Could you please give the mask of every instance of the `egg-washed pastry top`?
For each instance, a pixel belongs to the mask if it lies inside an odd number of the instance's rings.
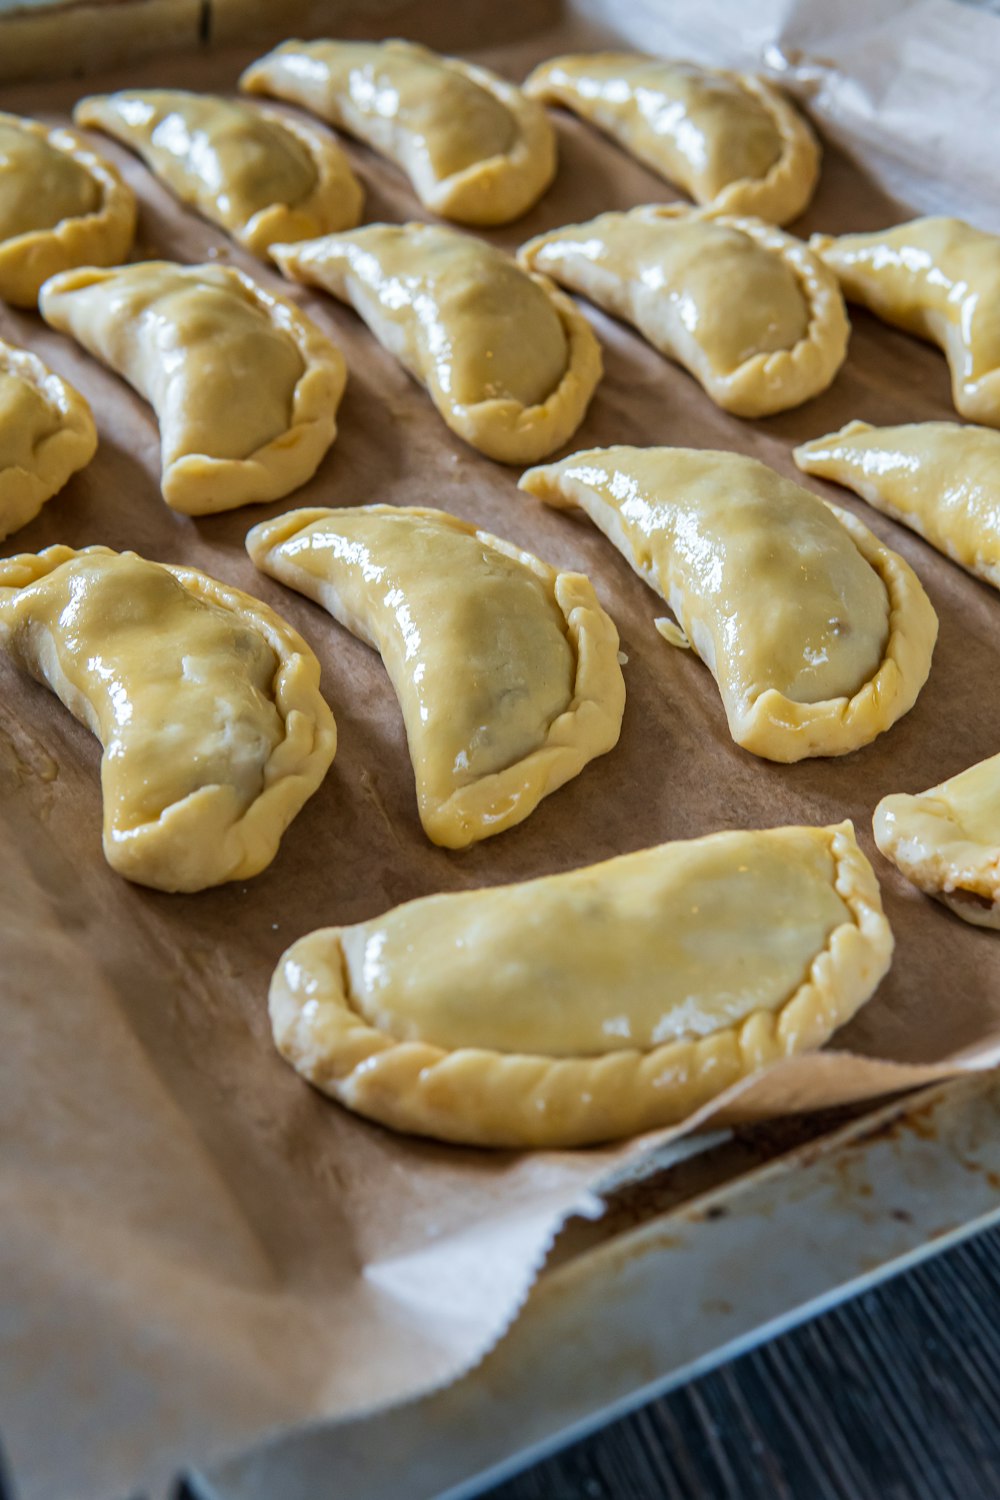
[[[657,349],[689,370],[721,407],[743,417],[760,417],[799,404],[828,387],[845,357],[850,327],[836,278],[800,241],[761,221],[669,206],[650,205],[549,231],[526,243],[518,254],[521,263],[584,295],[608,311],[632,323]]]
[[[615,448],[585,451],[523,475],[519,486],[555,508],[581,507],[670,606],[688,643],[716,677],[734,741],[767,759],[790,762],[809,756],[844,754],[872,741],[912,706],[928,674],[938,620],[914,572],[851,514],[837,509],[757,461],[739,454],[677,448]],[[657,621],[667,639],[677,645],[677,626]]]
[[[423,827],[433,842],[455,849],[503,831],[525,819],[544,797],[578,774],[591,759],[612,749],[619,737],[625,697],[616,630],[585,576],[553,569],[537,558],[437,509],[376,505],[352,509],[295,511],[253,528],[246,547],[258,567],[323,605],[340,623],[381,653],[402,709]]]
[[[274,96],[302,106],[368,144],[404,169],[424,206],[445,218],[473,225],[496,225],[523,215],[545,191],[556,171],[556,139],[543,107],[494,72],[401,40],[375,42],[324,40],[308,42],[289,40],[245,70],[239,85],[248,92]]]
[[[806,209],[819,176],[820,146],[805,119],[775,87],[758,77],[640,53],[569,54],[541,64],[523,86],[528,96],[563,106],[604,131],[639,160],[701,204],[713,204],[720,212],[754,216],[783,225]]]
[[[97,448],[97,433],[88,403],[74,388],[46,367],[35,354],[0,341],[0,540],[22,527],[37,515],[46,501],[61,490],[72,474],[89,463]]]
[[[476,237],[441,227],[413,223],[402,225],[376,224],[311,242],[274,248],[274,257],[286,275],[320,287],[354,306],[380,341],[427,390],[448,427],[481,452],[504,463],[528,463],[548,455],[571,437],[582,420],[602,370],[599,344],[580,310],[546,279],[529,274],[504,253]]]
[[[363,193],[340,146],[316,125],[221,97],[180,90],[127,90],[84,98],[74,108],[75,123],[102,130],[138,152],[149,168],[183,201],[226,230],[255,254],[265,255],[271,243],[309,238],[355,225],[361,216]]]
[[[485,1147],[564,1147],[596,1143],[676,1123],[745,1076],[779,1059],[820,1045],[868,999],[889,965],[893,945],[875,877],[847,822],[833,827],[727,832],[639,851],[589,867],[509,886],[425,897],[352,927],[320,929],[299,940],[282,956],[271,983],[270,1012],[277,1047],[305,1078],[356,1112],[402,1131]]]
[[[194,516],[281,498],[309,479],[336,435],[335,415],[346,380],[346,366],[339,351],[299,308],[233,267],[150,261],[106,270],[83,269],[50,280],[43,289],[39,310],[50,325],[70,335],[129,382],[154,407],[160,426],[162,457],[161,489],[168,506]]]
[[[160,564],[98,546],[78,551],[60,546],[0,561],[0,644],[18,665],[49,686],[66,707],[101,740],[105,857],[116,872],[138,883],[169,891],[192,891],[254,875],[271,863],[285,829],[321,782],[334,757],[336,734],[333,718],[319,690],[319,662],[299,635],[263,603],[192,568]]]
[[[33,308],[44,280],[58,272],[81,265],[110,265],[125,258],[134,237],[137,213],[134,196],[113,166],[91,150],[77,133],[62,127],[51,127],[0,111],[0,300]]]

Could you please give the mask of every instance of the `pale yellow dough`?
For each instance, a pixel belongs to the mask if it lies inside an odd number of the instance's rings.
[[[885,231],[838,237],[813,235],[809,245],[839,277],[846,299],[865,306],[887,322],[941,346],[949,363],[955,407],[967,420],[1000,427],[1000,322],[996,310],[1000,302],[1000,236],[980,231],[956,218],[922,218]]]
[[[167,505],[188,515],[202,515],[283,497],[310,479],[336,435],[335,415],[347,377],[342,354],[296,306],[235,269],[216,265],[183,266],[170,262],[145,262],[104,270],[87,268],[52,278],[41,291],[40,310],[47,323],[70,335],[124,378],[154,407],[160,426],[162,457],[161,489]]]
[[[477,238],[449,229],[413,223],[402,225],[377,224],[303,244],[273,247],[273,256],[287,276],[319,286],[353,306],[379,340],[427,390],[447,425],[472,446],[500,462],[523,464],[538,461],[566,442],[579,426],[602,372],[601,347],[576,305],[546,279],[521,269],[509,256]]]
[[[929,672],[938,619],[915,573],[851,514],[829,505],[759,462],[739,454],[686,449],[617,447],[580,453],[524,474],[519,486],[555,508],[581,507],[671,608],[685,636],[718,682],[733,739],[745,749],[770,760],[793,762],[809,756],[845,754],[873,740],[911,708]],[[666,639],[677,645],[673,622],[658,622]]]
[[[321,782],[335,754],[336,732],[333,718],[319,690],[319,662],[297,633],[262,603],[189,567],[161,565],[99,546],[77,551],[58,546],[0,561],[0,644],[20,667],[48,685],[73,715],[101,740],[105,856],[114,870],[129,880],[162,890],[191,892],[225,882],[250,878],[272,862],[285,829]]]
[[[879,510],[912,529],[955,562],[1000,589],[1000,432],[986,427],[935,422],[880,428],[855,420],[836,433],[809,442],[794,450],[795,461],[801,470],[847,486]]]
[[[526,213],[551,183],[556,171],[556,140],[543,108],[497,74],[455,58],[444,57],[411,42],[303,41],[289,40],[252,65],[242,76],[239,87],[251,93],[271,95],[304,107],[393,160],[407,173],[421,202],[433,212],[457,222],[485,226],[505,223]]]
[[[295,511],[252,529],[246,546],[256,566],[324,606],[347,629],[381,653],[403,713],[423,827],[434,843],[457,849],[522,822],[541,801],[618,742],[625,697],[616,630],[584,576],[557,571],[534,557],[441,511],[376,505],[354,509]]]
[[[223,228],[254,253],[264,257],[272,243],[310,238],[356,225],[361,215],[364,194],[341,148],[312,124],[225,98],[179,90],[130,90],[82,99],[73,110],[76,124],[101,129],[137,152],[153,172],[184,202]]]
[[[874,829],[877,846],[912,882],[973,925],[1000,930],[1000,755],[996,755],[918,795],[896,794],[885,797],[875,810]]]
[[[134,237],[137,213],[134,196],[112,165],[93,152],[79,135],[65,127],[54,128],[0,111],[0,299],[19,306],[34,307],[43,282],[55,273],[83,265],[110,265],[125,258]]]
[[[650,205],[553,230],[530,241],[518,253],[522,264],[587,297],[601,307],[633,324],[658,351],[689,369],[719,406],[742,417],[756,418],[799,405],[829,386],[845,358],[850,327],[836,277],[800,242],[761,220],[730,217],[672,206]]]
[[[38,514],[45,502],[61,490],[72,474],[89,463],[97,448],[97,433],[87,401],[72,387],[45,366],[34,354],[0,341],[0,540],[24,526]]]
[[[411,902],[365,924],[317,931],[294,943],[278,964],[269,994],[276,1046],[306,1079],[351,1109],[396,1129],[454,1142],[497,1147],[569,1147],[595,1143],[677,1123],[742,1078],[785,1057],[819,1046],[867,1000],[890,965],[893,942],[875,878],[848,822],[832,827],[721,833],[629,854],[601,864],[512,886],[438,895]]]
[[[564,107],[603,130],[639,160],[701,204],[710,204],[723,213],[750,215],[783,225],[807,207],[819,178],[820,148],[808,123],[784,96],[761,77],[704,67],[689,62],[664,60],[638,53],[597,53],[562,56],[540,65],[523,86],[528,96]]]

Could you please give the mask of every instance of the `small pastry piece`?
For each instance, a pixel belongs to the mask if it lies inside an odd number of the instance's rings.
[[[848,318],[835,276],[800,242],[759,220],[722,217],[696,210],[652,205],[623,213],[606,213],[589,222],[553,230],[526,243],[519,253],[520,261],[633,324],[654,347],[689,370],[719,406],[742,417],[760,417],[798,405],[829,386],[845,357],[849,332]]]
[[[45,502],[61,490],[72,474],[89,463],[97,448],[97,433],[88,404],[76,390],[49,369],[33,354],[0,341],[0,540],[24,526],[38,514]]]
[[[880,428],[855,420],[840,431],[799,446],[793,454],[799,469],[851,488],[874,507],[912,529],[955,562],[1000,589],[1000,433],[990,428],[935,422]]]
[[[70,335],[129,382],[153,407],[160,423],[163,497],[169,506],[188,515],[208,514],[282,497],[299,487],[313,474],[336,434],[335,414],[347,379],[341,353],[298,308],[234,268],[213,265],[183,266],[168,262],[144,262],[103,271],[88,268],[52,278],[41,291],[40,311],[50,325]]]
[[[711,204],[723,213],[755,216],[780,225],[805,210],[819,177],[819,144],[806,121],[778,90],[758,76],[702,67],[688,62],[663,60],[639,53],[600,53],[562,56],[537,67],[523,85],[526,95],[562,106],[600,128],[644,164],[702,204]]]
[[[529,463],[547,455],[567,441],[579,426],[602,371],[600,347],[582,312],[547,280],[524,271],[504,253],[477,238],[448,229],[415,223],[403,225],[380,224],[298,245],[273,247],[273,256],[287,276],[318,286],[353,305],[380,341],[428,391],[442,417],[454,432],[487,456],[508,463]]]
[[[356,225],[360,218],[364,194],[340,147],[314,125],[224,98],[178,90],[131,90],[82,99],[73,110],[75,123],[103,130],[138,153],[150,169],[183,201],[220,226],[255,254],[264,256],[272,243],[310,238]]]
[[[423,827],[434,843],[457,849],[521,823],[546,796],[618,742],[625,695],[615,626],[600,606],[589,581],[579,574],[559,573],[535,557],[439,510],[376,505],[354,509],[295,511],[256,526],[247,536],[247,550],[258,567],[323,605],[342,625],[381,653],[403,713]]]
[[[337,730],[319,688],[319,662],[296,632],[260,601],[188,567],[161,565],[99,546],[76,551],[58,546],[0,561],[0,643],[17,664],[48,685],[74,716],[97,735],[103,746],[104,853],[113,870],[130,880],[166,891],[193,891],[258,874],[274,859],[285,828],[320,784],[334,756]]]
[[[993,756],[919,795],[896,794],[885,797],[876,808],[873,823],[877,846],[910,881],[948,906],[956,914],[973,925],[1000,930],[1000,755]]]
[[[809,245],[837,275],[848,301],[862,304],[885,321],[942,347],[951,371],[953,401],[958,412],[971,421],[1000,427],[1000,325],[995,312],[1000,293],[1000,236],[978,231],[959,219],[922,218],[885,231],[832,237],[814,234]]]
[[[51,128],[21,117],[0,112],[0,298],[17,306],[34,307],[42,283],[55,273],[82,265],[110,265],[125,258],[134,237],[137,213],[134,195],[113,167],[89,149],[80,136],[66,128]]]
[[[269,95],[303,106],[396,162],[406,172],[423,206],[445,218],[472,225],[498,225],[523,216],[547,188],[556,171],[556,139],[543,108],[497,74],[406,41],[365,42],[324,40],[309,42],[289,40],[252,65],[242,76],[239,87],[251,93]]]
[[[278,1049],[306,1079],[351,1109],[399,1130],[483,1147],[566,1147],[596,1143],[679,1122],[749,1073],[793,1054],[818,1047],[868,999],[889,966],[893,944],[874,875],[847,822],[833,827],[727,832],[642,850],[594,866],[505,887],[436,895],[408,903],[364,924],[316,931],[294,943],[278,964],[270,989],[271,1021]]]
[[[757,461],[739,454],[685,449],[618,447],[584,452],[523,474],[519,486],[555,508],[581,507],[670,606],[688,642],[717,679],[733,740],[744,748],[771,761],[792,762],[811,756],[844,754],[870,742],[911,708],[926,679],[937,634],[937,617],[914,572],[851,514],[829,505]],[[676,624],[656,621],[666,639],[678,645]]]

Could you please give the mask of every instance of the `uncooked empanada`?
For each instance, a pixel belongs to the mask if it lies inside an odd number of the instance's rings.
[[[294,511],[252,529],[246,547],[258,567],[321,604],[346,628],[380,652],[401,706],[416,778],[419,812],[424,829],[434,842],[455,849],[504,830],[525,819],[544,797],[578,774],[589,760],[612,749],[618,740],[625,698],[616,631],[585,576],[557,571],[536,558],[441,511],[376,505],[354,509]]]
[[[0,561],[0,644],[18,664],[47,685],[103,745],[104,854],[114,871],[137,883],[169,891],[191,891],[255,875],[273,861],[285,828],[320,784],[334,756],[337,730],[319,688],[319,663],[296,632],[261,602],[190,567],[163,565],[98,546],[78,551],[60,546]]]
[[[919,219],[884,231],[832,237],[814,234],[809,244],[838,277],[847,300],[863,305],[887,322],[939,345],[946,355],[951,373],[953,401],[958,412],[973,421],[1000,427],[1000,323],[995,312],[1000,296],[1000,236],[980,231],[958,219],[939,217]]]
[[[65,128],[51,128],[21,117],[0,112],[0,298],[18,306],[34,307],[42,283],[55,273],[81,265],[108,265],[124,259],[132,242],[137,214],[134,196],[112,165],[91,151],[79,135]]]
[[[337,433],[335,416],[347,376],[342,354],[298,308],[234,268],[215,265],[183,266],[170,262],[145,262],[101,271],[87,268],[55,277],[43,287],[39,308],[48,323],[73,337],[125,379],[154,407],[160,426],[162,458],[161,489],[168,505],[187,514],[202,515],[280,498],[306,483]]]
[[[875,810],[874,829],[877,846],[913,882],[971,924],[1000,930],[1000,755],[995,755],[919,795],[896,794],[885,797]]]
[[[839,431],[796,448],[794,458],[800,469],[849,487],[882,512],[905,524],[958,564],[1000,589],[1000,433],[990,428],[942,422],[932,422],[881,428],[855,420]]]
[[[638,53],[599,53],[563,56],[540,65],[523,86],[529,96],[562,106],[602,129],[647,166],[703,204],[711,203],[722,212],[759,217],[781,225],[803,212],[813,194],[819,171],[819,144],[806,121],[780,92],[758,76],[702,67],[689,62],[664,60]]]
[[[49,369],[33,354],[0,341],[0,540],[25,525],[36,516],[45,502],[60,491],[72,474],[89,463],[97,447],[97,434],[88,403],[76,390]]]
[[[760,220],[722,217],[696,210],[652,205],[553,230],[526,243],[518,254],[523,265],[547,275],[636,326],[655,348],[691,371],[718,405],[742,417],[759,417],[798,405],[829,386],[845,357],[850,326],[835,276],[800,242]]]
[[[555,508],[581,507],[670,606],[688,643],[716,677],[734,741],[763,758],[790,763],[809,756],[844,754],[870,742],[911,708],[927,677],[937,632],[937,617],[915,573],[852,515],[828,504],[757,461],[736,453],[669,448],[614,448],[584,452],[523,474],[520,486]],[[656,622],[666,639],[677,645],[678,627],[668,620]]]
[[[358,224],[364,195],[339,145],[311,124],[224,98],[178,90],[131,90],[82,99],[74,109],[74,122],[105,131],[137,152],[149,167],[182,200],[219,225],[257,255],[265,255],[271,243],[309,238]]]
[[[274,258],[286,274],[320,287],[349,303],[357,310],[376,336],[426,389],[449,427],[478,450],[504,463],[530,463],[547,455],[567,441],[579,426],[602,371],[600,347],[589,325],[574,303],[545,279],[522,270],[509,256],[478,238],[449,229],[414,223],[403,225],[378,224],[299,245],[273,247]]]
[[[496,225],[523,215],[545,191],[556,171],[556,139],[543,108],[497,74],[455,58],[444,57],[411,42],[303,41],[289,40],[251,66],[240,79],[241,89],[298,103],[393,160],[407,173],[422,204],[443,217],[467,224]]]
[[[866,1001],[889,966],[893,943],[874,874],[846,822],[834,827],[725,832],[636,852],[587,868],[505,887],[429,896],[352,927],[320,929],[297,941],[280,960],[269,991],[271,1020],[277,1047],[305,1078],[353,1110],[400,1130],[486,1147],[583,1146],[675,1123],[747,1075],[786,1056],[818,1047]]]

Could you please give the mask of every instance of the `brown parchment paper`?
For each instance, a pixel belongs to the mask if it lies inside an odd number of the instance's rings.
[[[189,897],[154,894],[117,879],[100,856],[99,746],[48,693],[0,661],[0,965],[0,1273],[4,1323],[0,1424],[26,1500],[98,1500],[142,1488],[160,1492],[172,1472],[287,1426],[390,1402],[452,1378],[475,1362],[513,1317],[558,1224],[607,1174],[649,1146],[522,1156],[438,1147],[368,1126],[311,1091],[274,1053],[265,1012],[268,977],[285,945],[318,925],[355,922],[423,893],[518,880],[710,830],[853,818],[878,871],[898,946],[892,974],[828,1053],[786,1064],[744,1088],[726,1116],[750,1118],[871,1096],[1000,1058],[1000,952],[996,936],[966,926],[914,892],[872,848],[870,813],[884,792],[921,789],[1000,748],[1000,597],[860,502],[836,495],[916,566],[942,619],[932,676],[912,713],[873,745],[844,759],[772,766],[733,747],[713,679],[692,655],[669,649],[652,626],[664,607],[587,522],[548,511],[515,489],[516,474],[460,445],[415,386],[347,308],[298,288],[294,295],[343,347],[351,370],[337,441],[312,482],[285,502],[195,522],[172,514],[158,497],[158,436],[153,414],[127,387],[33,315],[0,309],[0,335],[32,347],[89,396],[102,435],[98,457],[4,551],[100,542],[198,566],[276,605],[315,647],[341,741],[327,781],[292,826],[272,867],[255,881]],[[621,743],[512,831],[459,855],[435,848],[422,836],[399,711],[378,658],[308,602],[255,573],[242,548],[248,526],[294,505],[377,502],[439,505],[591,578],[622,632],[628,699]],[[953,416],[942,355],[856,312],[848,365],[827,394],[792,413],[750,424],[718,412],[694,381],[608,317],[593,311],[607,372],[573,446],[666,443],[744,450],[796,478],[790,446],[860,416],[877,423]],[[567,220],[674,195],[588,128],[559,116],[560,176],[537,209],[494,237],[506,247]],[[228,260],[273,279],[212,227],[183,211],[125,150],[103,143],[142,197],[138,255]],[[907,205],[887,200],[856,164],[829,150],[818,195],[799,231],[874,228],[909,216]],[[141,64],[87,86],[164,85],[230,89],[248,51]],[[570,21],[478,55],[515,79],[553,52],[594,42],[595,31]],[[361,147],[347,146],[367,189],[367,219],[423,217],[400,174]],[[62,119],[83,88],[74,82],[4,90],[0,107]],[[435,7],[431,27],[393,25],[447,46],[446,8]]]

